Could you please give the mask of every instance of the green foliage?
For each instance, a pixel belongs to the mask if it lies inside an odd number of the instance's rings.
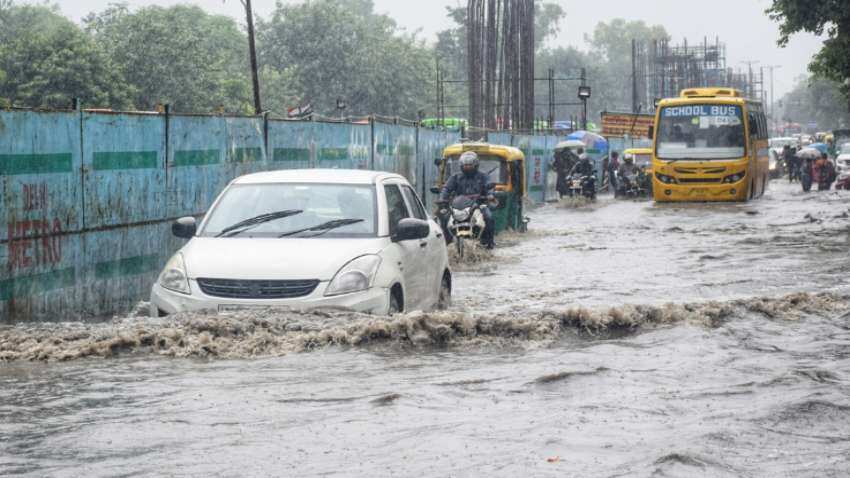
[[[367,0],[309,0],[303,3],[291,5],[278,2],[270,20],[259,22],[257,29],[259,59],[267,78],[275,78],[275,83],[265,85],[268,108],[280,115],[287,107],[310,102],[317,113],[336,116],[336,99],[341,96],[347,103],[346,115],[362,115],[374,113],[412,118],[431,100],[434,64],[433,52],[413,35],[404,35],[390,17],[374,13],[372,2]]]
[[[850,116],[845,108],[839,83],[820,77],[801,77],[794,88],[780,100],[782,113],[781,118],[785,121],[795,122],[805,125],[812,121],[818,123],[820,129],[836,129],[840,127],[850,127]]]
[[[43,6],[13,5],[8,0],[0,3],[0,98],[5,98],[13,104],[21,106],[65,108],[69,107],[73,98],[80,98],[84,105],[104,107],[125,107],[128,103],[128,89],[105,52],[71,21],[61,16],[56,9]]]
[[[813,74],[843,84],[844,94],[850,97],[850,0],[773,0],[773,4],[767,11],[771,18],[780,23],[780,34],[779,45],[786,46],[794,33],[803,31],[827,36],[822,48],[815,56],[808,67]]]
[[[138,109],[152,109],[158,104],[170,103],[175,111],[190,112],[222,111],[241,113],[251,113],[251,94],[247,54],[247,39],[231,17],[208,14],[197,6],[146,7],[132,13],[125,4],[113,4],[101,13],[89,15],[84,21],[87,30],[101,47],[107,52],[133,91],[132,102]]]

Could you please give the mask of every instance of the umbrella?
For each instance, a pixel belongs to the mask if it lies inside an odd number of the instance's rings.
[[[807,147],[802,149],[798,152],[796,154],[797,157],[803,159],[819,159],[822,155],[821,151],[815,148]]]
[[[816,149],[822,153],[828,153],[829,149],[828,145],[824,143],[815,143],[808,146],[808,148],[811,148]]]
[[[567,136],[566,140],[574,140],[582,142],[587,151],[588,154],[595,155],[602,155],[607,156],[608,150],[608,141],[603,137],[597,134],[586,131],[578,131]]]
[[[565,140],[567,141],[562,141],[558,143],[555,147],[555,151],[559,151],[565,149],[572,149],[582,147],[582,148],[586,146],[584,142],[577,140]]]

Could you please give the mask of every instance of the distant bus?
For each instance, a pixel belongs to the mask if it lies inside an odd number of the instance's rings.
[[[722,201],[745,201],[762,196],[767,188],[769,177],[768,127],[761,103],[747,99],[737,90],[726,88],[697,88],[683,90],[679,98],[662,99],[657,108],[653,132],[653,195],[656,202],[688,201],[699,202]]]

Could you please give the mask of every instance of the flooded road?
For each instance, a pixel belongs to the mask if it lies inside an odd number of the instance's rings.
[[[764,199],[747,204],[666,206],[604,199],[593,205],[553,204],[533,211],[530,235],[502,237],[495,261],[457,271],[454,308],[448,312],[410,315],[393,319],[331,314],[307,316],[267,311],[254,316],[181,316],[168,320],[127,318],[100,325],[65,324],[0,329],[0,429],[0,475],[48,476],[398,476],[779,476],[842,477],[850,474],[850,306],[846,276],[850,266],[850,195],[835,192],[805,195],[778,181]]]

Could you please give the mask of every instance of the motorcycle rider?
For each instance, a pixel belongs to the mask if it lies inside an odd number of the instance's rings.
[[[789,145],[785,145],[783,148],[782,157],[789,174],[789,183],[794,181],[795,178],[798,178],[799,174],[800,163],[796,155],[796,150]]]
[[[459,159],[461,172],[452,175],[443,187],[440,197],[440,202],[445,204],[449,202],[451,198],[458,196],[478,196],[482,199],[490,200],[494,198],[493,192],[490,188],[489,179],[487,175],[479,171],[479,158],[475,152],[469,151],[462,154]],[[485,229],[481,236],[481,244],[490,250],[494,247],[495,223],[492,213],[486,203],[482,203],[479,208],[485,221]],[[447,226],[448,215],[440,215],[441,224],[448,241],[451,241],[450,233]]]
[[[617,175],[620,182],[618,192],[625,193],[630,188],[635,186],[636,178],[638,174],[638,168],[634,162],[634,156],[631,154],[626,154],[617,172]]]
[[[569,174],[570,177],[581,176],[587,177],[588,187],[592,190],[592,194],[595,198],[595,168],[589,157],[586,153],[582,152],[579,157],[579,161],[574,165]],[[581,186],[585,187],[585,183]]]

